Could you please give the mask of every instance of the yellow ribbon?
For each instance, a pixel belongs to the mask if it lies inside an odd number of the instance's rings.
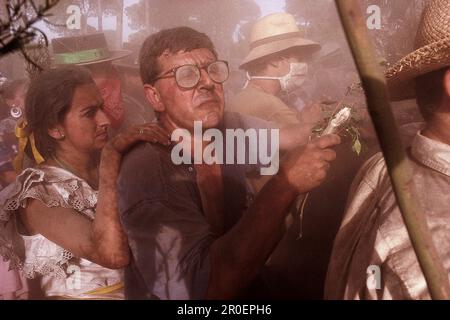
[[[118,282],[118,283],[108,286],[102,287],[83,293],[85,295],[105,295],[113,293],[117,293],[121,291],[124,287],[124,283],[122,282]],[[100,297],[94,298],[77,298],[69,296],[52,296],[51,299],[62,300],[105,300],[113,298],[111,297],[106,296],[99,298]]]
[[[33,156],[36,163],[39,164],[44,161],[43,157],[39,152],[36,146],[35,141],[34,134],[29,132],[31,131],[27,127],[27,122],[23,120],[18,122],[15,129],[15,134],[18,139],[18,153],[13,161],[13,165],[16,172],[19,173],[22,171],[24,157],[25,153],[25,149],[29,141],[30,142]]]
[[[122,282],[120,282],[113,285],[102,287],[87,292],[84,294],[93,295],[104,295],[117,292],[118,291],[124,288],[124,283]]]

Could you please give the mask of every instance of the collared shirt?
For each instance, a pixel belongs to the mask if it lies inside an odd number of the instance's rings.
[[[275,127],[281,128],[296,125],[300,123],[297,117],[297,113],[294,109],[290,108],[280,99],[274,95],[269,94],[265,92],[260,88],[250,82],[245,89],[241,91],[229,101],[228,106],[229,111],[240,113],[245,115],[259,118],[273,123]]]
[[[298,112],[287,105],[279,98],[276,96],[265,92],[258,86],[249,81],[247,86],[230,99],[227,107],[229,111],[238,113],[247,116],[258,118],[271,123],[274,128],[282,128],[299,125]],[[255,192],[259,192],[268,181],[270,177],[262,177],[259,175],[251,175],[247,177],[249,183]]]
[[[354,181],[346,213],[335,242],[326,282],[325,297],[329,299],[430,299],[428,289],[397,204],[387,172],[385,163],[381,154],[377,154],[365,164]],[[450,146],[423,136],[419,132],[413,141],[410,151],[410,156],[413,173],[415,196],[426,220],[439,257],[450,278]],[[370,266],[370,273],[379,268],[380,272],[379,276],[375,274],[368,279],[367,270]]]
[[[171,148],[148,144],[140,144],[128,153],[123,162],[118,183],[120,216],[131,248],[132,261],[125,271],[125,293],[127,298],[136,299],[199,299],[204,297],[207,288],[209,276],[209,248],[213,241],[221,235],[213,232],[205,217],[200,194],[197,184],[195,166],[187,164],[175,165],[171,159]],[[224,228],[225,232],[233,226],[247,208],[251,198],[245,183],[246,166],[234,164],[222,165],[224,208]],[[267,128],[267,123],[257,119],[246,118],[234,113],[225,113],[224,128]]]

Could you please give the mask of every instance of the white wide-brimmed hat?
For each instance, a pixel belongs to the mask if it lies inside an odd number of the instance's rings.
[[[291,14],[285,13],[273,13],[262,18],[257,21],[251,30],[250,43],[250,51],[240,65],[240,69],[245,69],[248,64],[266,56],[273,54],[292,48],[297,47],[308,52],[314,52],[320,50],[321,46],[315,42],[304,38],[303,34],[298,27],[294,18]]]
[[[418,29],[415,42],[415,51],[409,54],[396,63],[385,72],[391,100],[401,100],[414,98],[415,94],[414,85],[414,79],[421,75],[450,66],[450,0],[430,0],[425,6]]]

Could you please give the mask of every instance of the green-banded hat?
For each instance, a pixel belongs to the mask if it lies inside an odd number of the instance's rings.
[[[131,54],[131,51],[125,50],[109,50],[104,33],[95,33],[86,35],[57,38],[52,40],[53,54],[54,65],[86,65],[111,61],[123,58]]]

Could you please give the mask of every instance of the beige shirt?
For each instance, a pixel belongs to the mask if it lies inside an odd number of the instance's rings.
[[[368,161],[360,171],[353,184],[345,216],[335,241],[326,281],[325,298],[330,299],[431,299],[425,281],[395,199],[382,154],[377,154]],[[450,277],[450,146],[430,139],[418,133],[411,146],[410,154],[417,199],[423,211],[439,256]],[[380,267],[379,282],[376,276],[368,277],[367,269],[371,266]]]
[[[298,112],[288,107],[282,100],[275,96],[265,92],[259,87],[249,82],[248,85],[237,94],[231,98],[227,105],[228,111],[234,112],[249,116],[255,117],[272,123],[274,128],[281,128],[296,125],[300,123],[297,117]],[[258,193],[271,177],[257,174],[254,176],[248,176],[248,182],[255,193]]]
[[[274,123],[279,128],[300,124],[297,116],[298,112],[288,107],[282,100],[275,96],[264,92],[262,89],[250,82],[247,87],[234,96],[228,103],[228,110],[234,112],[255,117]]]

